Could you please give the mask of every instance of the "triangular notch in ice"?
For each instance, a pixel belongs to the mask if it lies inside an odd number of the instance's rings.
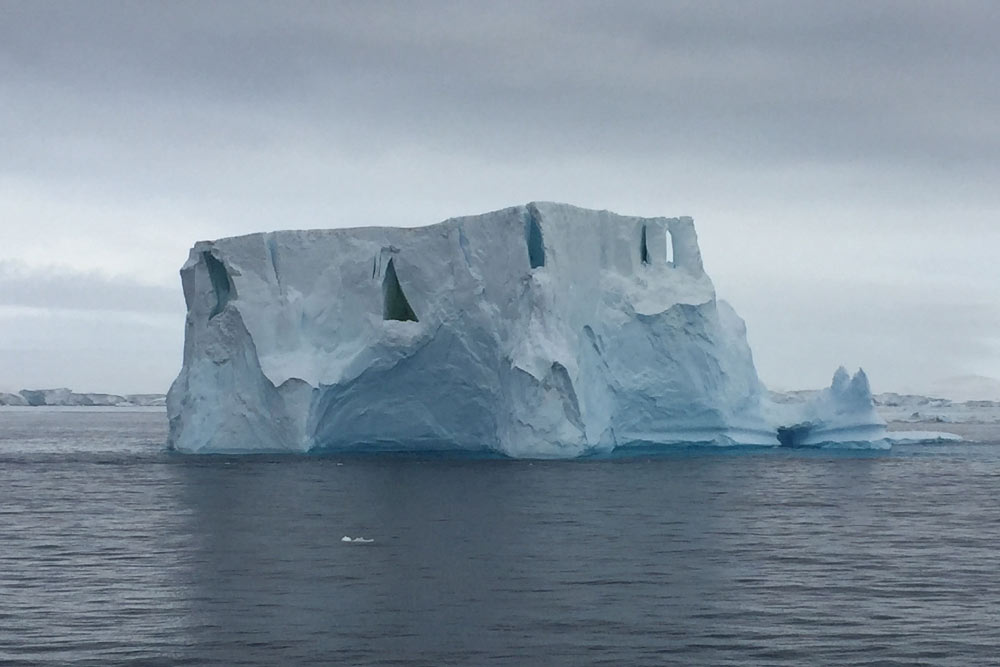
[[[394,261],[390,259],[387,266],[383,280],[383,320],[414,321],[418,320],[401,287],[394,266]]]

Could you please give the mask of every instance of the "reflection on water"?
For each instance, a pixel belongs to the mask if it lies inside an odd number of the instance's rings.
[[[1000,446],[984,444],[897,448],[891,452],[686,452],[653,460],[549,462],[283,457],[190,457],[163,453],[163,413],[48,413],[0,413],[0,661],[46,664],[160,663],[165,664],[534,664],[869,664],[880,661],[965,665],[992,663],[999,640],[1000,587],[994,568],[1000,528]],[[343,535],[375,538],[371,545],[343,544]]]

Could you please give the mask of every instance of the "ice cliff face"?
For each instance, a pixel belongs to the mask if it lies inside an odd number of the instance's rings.
[[[364,228],[263,233],[196,244],[180,273],[188,309],[183,367],[168,396],[171,447],[192,452],[347,450],[487,450],[514,456],[569,457],[628,446],[707,441],[776,444],[776,424],[755,370],[742,321],[728,305],[718,300],[704,268],[691,218],[638,218],[550,203],[535,203],[419,228]]]

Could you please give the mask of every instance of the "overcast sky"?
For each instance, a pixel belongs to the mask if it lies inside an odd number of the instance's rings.
[[[772,387],[790,388],[826,386],[837,364],[866,368],[876,390],[928,390],[942,379],[972,374],[1000,377],[1000,5],[995,0],[786,2],[249,2],[54,2],[3,0],[0,4],[0,388],[69,386],[79,391],[165,391],[180,367],[184,308],[177,271],[195,240],[273,229],[377,225],[419,225],[535,200],[554,200],[629,214],[695,217],[707,268],[720,294],[745,318],[760,375]]]

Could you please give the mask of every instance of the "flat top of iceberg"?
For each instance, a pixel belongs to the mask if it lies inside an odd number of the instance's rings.
[[[533,209],[545,215],[559,214],[565,216],[572,224],[584,226],[606,220],[664,222],[670,220],[681,220],[693,223],[692,216],[640,216],[621,214],[605,209],[589,209],[566,203],[538,200],[485,213],[456,216],[444,220],[406,226],[351,224],[317,228],[289,228],[273,231],[254,232],[215,239],[215,243],[258,236],[264,234],[294,234],[347,235],[351,236],[371,230],[397,230],[403,233],[418,233],[429,228],[475,223],[488,224],[498,217],[516,213],[525,209]]]

